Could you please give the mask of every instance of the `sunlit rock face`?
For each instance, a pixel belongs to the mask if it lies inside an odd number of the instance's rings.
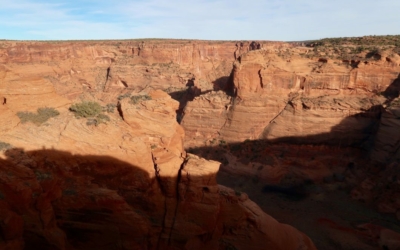
[[[274,141],[305,143],[322,143],[348,145],[359,144],[369,139],[370,134],[376,130],[382,110],[382,105],[386,100],[384,94],[399,92],[397,84],[400,68],[398,64],[382,60],[362,62],[356,68],[339,60],[311,59],[293,56],[289,61],[278,56],[270,50],[255,50],[242,55],[234,64],[232,73],[231,90],[226,94],[222,92],[213,92],[197,97],[187,104],[182,122],[186,132],[185,146],[189,147],[198,146],[203,146],[214,139],[230,142],[238,142],[246,140],[263,139]]]
[[[23,82],[16,83],[15,80],[23,76],[33,77],[37,80],[45,80],[52,83],[52,88],[59,94],[67,98],[84,97],[89,93],[99,99],[106,101],[111,101],[120,94],[132,91],[138,91],[148,88],[162,89],[172,91],[179,91],[190,86],[194,85],[204,91],[223,88],[232,68],[232,64],[236,58],[249,50],[249,43],[245,43],[208,41],[174,40],[161,39],[157,40],[93,41],[59,42],[22,42],[0,41],[0,78],[4,84],[14,82],[20,94],[24,91]],[[264,47],[272,48],[282,46],[281,42],[264,42]],[[48,89],[41,94],[49,93]],[[32,80],[25,77],[26,82]]]

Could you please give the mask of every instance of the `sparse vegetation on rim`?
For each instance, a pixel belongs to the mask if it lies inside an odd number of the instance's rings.
[[[107,112],[108,113],[114,113],[114,111],[117,106],[117,105],[110,103],[106,105],[103,109],[103,111]]]
[[[44,108],[39,108],[37,109],[37,113],[29,112],[18,112],[17,115],[20,119],[22,123],[31,122],[37,125],[39,125],[47,121],[47,120],[60,114],[56,109],[47,107],[42,107]]]
[[[130,102],[132,104],[136,104],[142,101],[151,100],[152,98],[148,95],[133,95],[135,96],[131,96],[130,99],[131,99]]]
[[[124,99],[127,98],[131,97],[131,93],[124,93],[126,94],[119,95],[117,99],[119,100],[119,101]]]
[[[366,60],[372,60],[377,59],[373,56],[377,51],[388,50],[393,52],[399,54],[400,48],[400,35],[390,35],[386,36],[375,36],[353,37],[328,38],[299,42],[293,42],[292,44],[296,46],[300,45],[301,46],[309,47],[311,49],[306,53],[300,53],[300,56],[308,58],[319,57],[324,57],[333,59],[346,60],[352,59],[354,58]],[[366,53],[367,55],[361,53]]]
[[[110,121],[110,117],[104,114],[102,114],[103,110],[103,108],[99,103],[95,102],[80,102],[82,103],[78,103],[74,104],[69,108],[71,112],[75,112],[74,113],[77,118],[88,118],[87,122],[85,123],[88,125],[93,125],[97,126],[102,123],[106,123],[106,122]],[[108,112],[110,109],[107,105],[104,111]]]
[[[375,36],[373,35],[374,36],[352,37],[327,38],[326,38],[318,40],[306,41],[306,44],[313,44],[316,46],[343,45],[348,45],[371,46],[381,46],[385,45],[400,46],[400,35]]]
[[[132,93],[126,93],[117,97],[119,101],[124,99],[126,98],[130,98],[130,99],[129,103],[134,104],[136,104],[142,101],[150,100],[152,99],[149,95],[145,94],[137,95],[132,95]]]
[[[80,102],[82,103],[77,103],[72,105],[69,109],[70,111],[74,112],[75,116],[79,118],[81,117],[86,118],[94,117],[98,115],[102,112],[102,108],[100,104],[96,102]]]
[[[97,118],[92,118],[88,119],[86,123],[88,126],[93,125],[97,126],[102,123],[106,123],[111,120],[110,119],[109,116],[108,116],[104,114],[99,114],[99,115],[95,117]]]
[[[0,151],[4,151],[12,148],[12,145],[8,143],[1,141],[0,142]]]

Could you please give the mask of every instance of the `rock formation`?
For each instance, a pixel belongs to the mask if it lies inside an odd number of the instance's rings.
[[[386,52],[358,62],[323,58],[308,58],[292,55],[290,60],[266,50],[255,50],[242,55],[234,64],[232,75],[231,89],[227,92],[211,92],[200,96],[188,103],[181,123],[186,131],[185,147],[206,157],[224,162],[223,169],[236,176],[245,175],[270,183],[266,190],[271,190],[295,196],[307,196],[307,181],[319,183],[343,182],[342,187],[352,188],[351,195],[354,199],[361,200],[376,207],[380,212],[394,215],[400,219],[399,151],[399,100],[394,98],[399,94],[399,80],[400,64],[389,58],[396,58],[396,54]],[[206,153],[212,150],[218,153]]]
[[[187,135],[186,147],[203,146],[213,139],[231,142],[239,142],[249,139],[263,139],[307,143],[322,143],[348,145],[359,144],[366,140],[379,123],[379,118],[381,111],[381,106],[386,100],[385,96],[376,94],[383,92],[398,80],[399,65],[390,65],[385,62],[371,62],[355,68],[335,62],[298,58],[288,61],[267,50],[255,50],[243,55],[234,63],[232,87],[232,98],[223,92],[213,92],[196,98],[187,105],[182,123]]]
[[[398,169],[398,97],[400,89],[400,57],[393,47],[368,50],[351,45],[326,49],[323,42],[311,42],[308,46],[277,42],[223,42],[175,40],[121,41],[37,42],[0,41],[0,248],[11,249],[111,249],[316,249],[310,239],[292,227],[278,222],[266,214],[236,186],[246,178],[251,178],[253,183],[260,183],[262,195],[278,194],[291,199],[312,199],[314,203],[324,195],[321,190],[351,189],[351,197],[375,205],[380,212],[400,216]],[[314,238],[318,235],[309,227],[321,228],[311,223],[326,222],[331,228],[327,232],[341,236],[336,230],[355,232],[351,241],[339,246],[378,246],[396,250],[398,236],[393,227],[386,228],[371,223],[364,227],[369,233],[359,233],[361,229],[349,228],[331,218],[313,219],[306,228]],[[68,107],[80,101],[94,101],[102,104],[102,115],[87,119],[73,114]],[[56,115],[39,125],[24,121],[23,116],[36,117],[34,113],[46,107]],[[216,177],[220,172],[220,161],[235,190],[217,184]],[[275,213],[288,223],[298,215],[295,208],[290,207],[290,212]],[[371,244],[357,238],[381,236],[382,240],[373,239]],[[261,203],[266,203],[256,196],[249,187],[249,196]],[[338,246],[335,240],[318,246]],[[352,56],[348,56],[349,51],[357,52]]]
[[[233,248],[238,249],[316,249],[308,237],[290,226],[282,224],[266,214],[244,194],[217,184],[216,177],[220,164],[185,152],[183,148],[184,130],[176,121],[176,111],[180,104],[161,90],[149,90],[145,99],[120,98],[117,112],[109,113],[109,122],[91,126],[85,118],[78,119],[68,108],[74,101],[68,86],[59,86],[47,78],[29,76],[30,72],[21,72],[28,65],[22,64],[19,74],[15,64],[6,64],[0,88],[0,96],[6,100],[0,107],[0,145],[1,149],[0,170],[0,249],[207,249]],[[19,122],[20,111],[33,112],[39,107],[55,108],[61,113],[40,125]],[[20,60],[32,60],[19,54],[13,55]],[[91,94],[83,91],[84,97]],[[111,69],[110,74],[115,78]]]
[[[150,40],[145,43],[133,40],[132,41],[76,42],[15,42],[1,41],[0,56],[0,67],[1,71],[0,78],[4,78],[7,72],[14,74],[21,72],[32,73],[37,77],[44,77],[53,84],[57,92],[67,97],[76,97],[87,91],[96,92],[97,97],[110,98],[110,92],[126,91],[134,89],[141,89],[147,87],[153,87],[157,89],[166,89],[170,87],[179,89],[184,88],[189,80],[196,79],[196,86],[204,90],[214,89],[214,83],[229,75],[232,67],[232,63],[235,59],[235,42],[219,42],[172,40]]]

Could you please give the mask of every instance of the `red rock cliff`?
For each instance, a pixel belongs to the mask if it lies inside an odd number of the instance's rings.
[[[269,50],[255,50],[242,55],[239,60],[235,62],[233,70],[233,98],[222,92],[213,92],[197,97],[187,105],[182,123],[187,135],[185,145],[189,147],[206,145],[210,141],[214,139],[230,142],[239,142],[248,139],[263,139],[307,143],[323,143],[347,145],[360,143],[368,138],[373,127],[379,123],[379,116],[381,112],[381,106],[387,99],[377,94],[389,89],[398,78],[400,68],[398,64],[393,64],[383,60],[363,62],[356,67],[352,67],[339,61],[331,60],[312,60],[295,56],[290,60],[285,60]]]
[[[109,122],[96,125],[83,118],[78,119],[67,109],[72,102],[69,87],[75,84],[63,86],[46,77],[35,77],[30,64],[21,63],[20,68],[11,63],[3,67],[0,94],[4,99],[0,107],[1,126],[0,133],[1,149],[0,170],[0,249],[207,249],[235,248],[240,249],[316,249],[308,237],[290,226],[281,224],[266,214],[244,194],[217,184],[215,178],[219,168],[219,163],[188,154],[183,149],[184,130],[176,121],[176,114],[179,104],[163,91],[148,90],[146,99],[132,103],[129,98],[120,99],[117,112],[109,113]],[[29,122],[21,123],[21,112],[34,111],[39,107],[54,107],[60,114],[38,125]],[[82,90],[82,97],[96,99],[91,94]],[[18,60],[32,60],[19,54]],[[70,76],[81,73],[74,69]],[[65,90],[60,96],[61,86]]]

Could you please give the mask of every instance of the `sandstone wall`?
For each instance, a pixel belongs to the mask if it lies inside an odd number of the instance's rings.
[[[216,177],[220,163],[185,153],[183,149],[184,130],[176,121],[176,114],[179,104],[163,91],[155,90],[148,91],[149,99],[132,104],[129,98],[119,100],[119,112],[109,113],[110,121],[92,126],[83,118],[77,119],[67,108],[73,102],[59,95],[48,81],[31,79],[26,81],[19,79],[14,84],[2,82],[2,95],[8,100],[0,106],[1,129],[0,190],[0,249],[24,249],[28,248],[53,249],[206,249],[236,248],[257,249],[266,247],[273,249],[316,249],[308,237],[290,226],[281,224],[266,214],[244,194],[217,184]],[[19,122],[17,111],[33,110],[41,105],[56,108],[61,114],[40,125]]]
[[[354,67],[334,61],[320,61],[298,57],[287,61],[268,50],[258,50],[249,52],[234,63],[233,78],[234,97],[228,97],[223,92],[207,94],[196,98],[187,105],[182,123],[188,138],[185,145],[189,147],[206,145],[208,141],[215,139],[231,142],[239,142],[248,139],[265,139],[275,141],[286,141],[300,143],[332,143],[346,145],[360,144],[368,140],[370,135],[376,130],[382,110],[382,104],[387,100],[382,93],[391,88],[398,79],[400,67],[383,61],[367,61],[358,67]],[[208,104],[203,100],[214,98],[218,96],[215,109],[212,104]],[[211,112],[218,112],[220,116],[213,116]]]

